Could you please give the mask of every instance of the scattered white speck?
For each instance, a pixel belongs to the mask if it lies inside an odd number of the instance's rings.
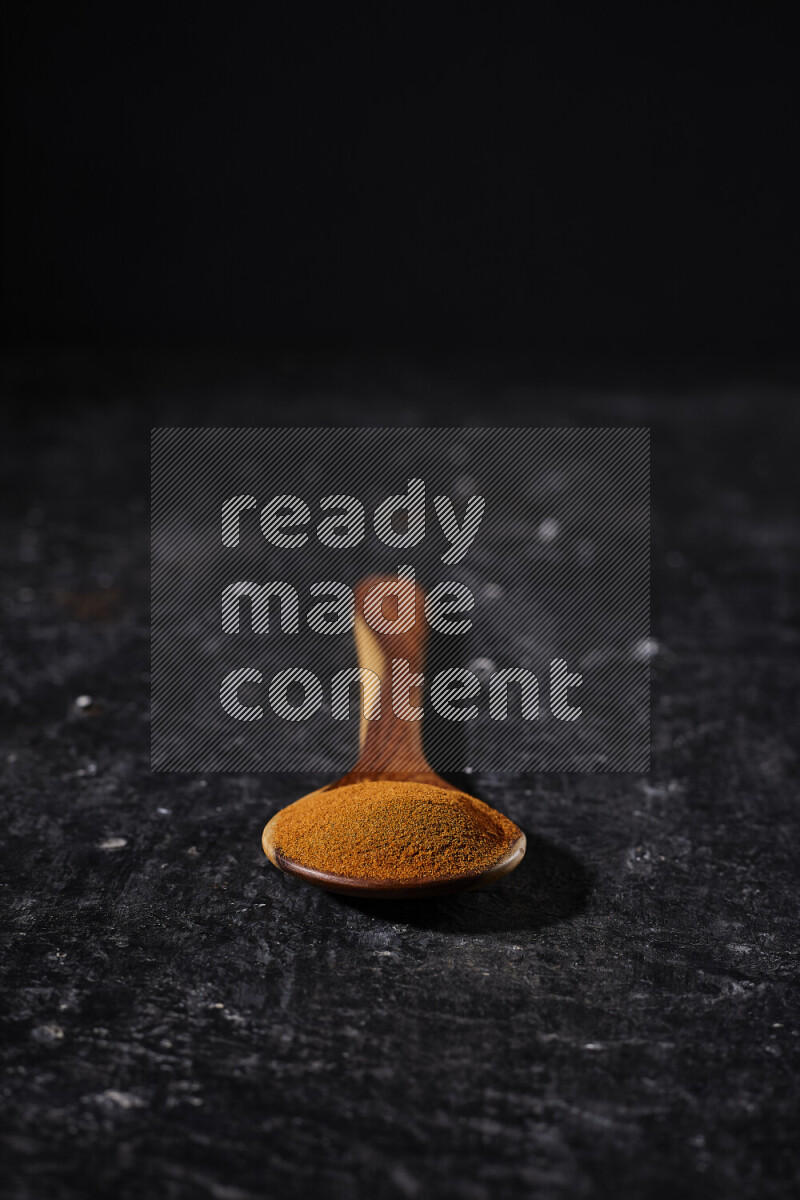
[[[199,852],[196,846],[190,846],[186,853],[190,856],[195,857],[199,856]]]
[[[550,543],[559,535],[560,529],[560,523],[555,517],[548,517],[541,522],[538,528],[538,534],[539,540],[546,544]]]
[[[35,1040],[42,1043],[53,1043],[64,1039],[64,1031],[58,1024],[46,1024],[35,1028],[32,1032],[31,1036]]]
[[[224,1008],[224,1004],[220,1002],[217,1002],[213,1004],[212,1003],[212,1007],[216,1009],[222,1009]]]
[[[157,813],[163,816],[170,815],[171,811],[169,808],[163,807],[157,807]]]
[[[771,1028],[782,1028],[784,1027],[783,1023],[773,1023]]]
[[[634,645],[632,652],[633,659],[641,662],[645,662],[649,661],[659,653],[661,648],[658,642],[652,638],[643,638]]]
[[[495,664],[491,659],[484,657],[479,657],[470,661],[467,668],[481,679],[485,680],[495,671]]]
[[[117,850],[126,847],[128,839],[124,837],[111,837],[98,844],[98,848],[102,850],[111,851]]]
[[[81,694],[75,700],[75,706],[80,709],[87,709],[92,705],[93,701],[91,696],[87,694]]]
[[[584,1049],[592,1051],[599,1051],[603,1049],[603,1045],[599,1043],[595,1043],[591,1042],[584,1045]]]
[[[140,1098],[132,1094],[118,1091],[113,1089],[107,1089],[101,1094],[101,1098],[121,1108],[125,1109],[140,1108],[145,1107],[145,1102]]]

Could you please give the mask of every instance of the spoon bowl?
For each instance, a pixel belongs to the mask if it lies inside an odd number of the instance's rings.
[[[499,856],[493,865],[480,871],[436,878],[422,878],[401,882],[371,878],[358,878],[341,876],[295,862],[284,855],[272,841],[271,821],[264,830],[262,842],[267,857],[279,869],[325,890],[343,895],[375,899],[422,899],[477,890],[495,883],[517,867],[525,854],[526,838],[522,832],[517,840]]]

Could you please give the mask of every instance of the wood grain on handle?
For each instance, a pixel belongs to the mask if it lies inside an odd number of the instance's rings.
[[[374,576],[361,581],[356,588],[355,639],[359,666],[375,673],[381,681],[380,716],[370,719],[362,712],[360,726],[360,754],[355,768],[339,782],[339,786],[365,779],[392,779],[422,782],[452,789],[451,785],[434,773],[426,760],[423,747],[422,720],[403,720],[393,711],[391,687],[393,659],[405,659],[412,673],[419,674],[424,670],[427,635],[427,625],[424,610],[425,593],[420,586],[407,580],[397,581],[396,576]],[[413,627],[397,634],[381,633],[372,628],[364,618],[364,603],[370,591],[381,583],[391,583],[412,592],[415,616]],[[398,601],[390,596],[384,602],[384,615],[389,621],[396,616]],[[422,707],[423,687],[411,687],[409,694],[410,703],[416,707]]]

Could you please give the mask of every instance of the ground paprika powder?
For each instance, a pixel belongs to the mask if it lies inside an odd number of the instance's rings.
[[[509,819],[478,799],[461,792],[416,782],[394,781],[365,781],[313,792],[283,809],[273,821],[273,842],[283,857],[311,868],[350,878],[401,882],[416,879],[438,880],[488,869],[519,838],[519,830]]]

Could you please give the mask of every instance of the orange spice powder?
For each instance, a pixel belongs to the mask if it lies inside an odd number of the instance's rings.
[[[484,870],[493,864],[521,835],[515,823],[483,802],[464,793],[414,782],[366,781],[314,792],[282,810],[274,820],[273,841],[282,856],[309,867],[349,878],[399,882],[415,879],[440,879]]]

